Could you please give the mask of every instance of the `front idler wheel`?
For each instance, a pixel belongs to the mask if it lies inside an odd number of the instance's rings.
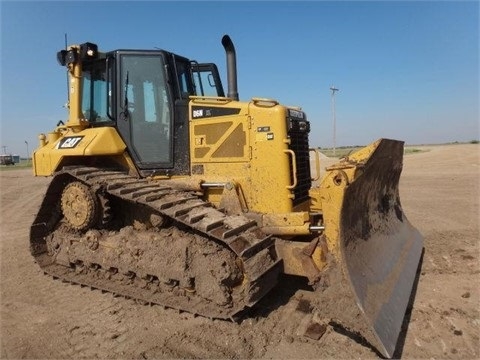
[[[76,230],[83,231],[93,227],[97,222],[99,218],[100,208],[100,203],[95,193],[91,190],[89,186],[77,181],[75,181],[68,184],[63,190],[61,200],[61,206],[62,212],[66,221],[70,227]]]

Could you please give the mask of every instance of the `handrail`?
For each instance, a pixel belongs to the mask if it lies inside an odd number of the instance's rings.
[[[273,107],[279,104],[280,103],[276,100],[267,98],[262,98],[254,97],[251,99],[254,104],[255,105],[261,107]]]
[[[286,187],[286,188],[290,190],[294,189],[297,185],[297,171],[296,156],[293,150],[287,149],[283,151],[284,152],[291,155],[292,159],[292,170],[293,184]]]
[[[226,104],[233,101],[232,99],[223,97],[207,96],[196,96],[190,95],[189,98],[192,102],[216,104],[222,104],[220,103]]]

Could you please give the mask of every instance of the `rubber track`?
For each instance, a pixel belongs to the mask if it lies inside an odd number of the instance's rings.
[[[278,276],[281,270],[281,260],[274,259],[266,269],[259,258],[274,247],[274,240],[271,236],[263,234],[254,221],[242,215],[229,216],[216,209],[190,192],[175,190],[165,186],[159,181],[135,178],[121,171],[114,171],[90,167],[66,168],[54,176],[30,231],[31,252],[37,262],[46,273],[63,280],[104,290],[120,295],[185,311],[212,318],[231,319],[248,307],[252,306],[276,285]],[[67,183],[75,180],[80,181],[104,192],[127,202],[140,204],[147,206],[161,214],[171,218],[197,233],[230,249],[242,260],[245,280],[241,286],[246,286],[244,302],[230,308],[222,307],[194,297],[177,296],[171,293],[161,293],[149,290],[139,278],[125,282],[113,281],[92,271],[86,272],[77,272],[72,268],[57,264],[47,251],[46,238],[54,229],[61,217],[58,205],[62,190]]]

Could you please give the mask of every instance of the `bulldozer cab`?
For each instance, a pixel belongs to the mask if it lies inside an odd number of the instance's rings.
[[[117,128],[131,156],[139,170],[145,174],[154,173],[158,175],[185,175],[189,173],[188,104],[189,96],[225,96],[216,64],[201,64],[165,51],[147,50],[117,50],[92,61],[84,61],[82,72],[83,88],[81,100],[82,114],[92,127],[105,126],[113,126]]]

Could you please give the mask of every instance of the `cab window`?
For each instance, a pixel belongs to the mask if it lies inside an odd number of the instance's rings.
[[[192,61],[192,69],[193,79],[195,87],[195,92],[197,96],[225,97],[224,91],[216,65],[212,63],[200,64]]]
[[[150,164],[154,163],[173,164],[172,145],[172,120],[171,107],[164,70],[164,63],[161,55],[141,55],[123,55],[121,63],[121,78],[124,97],[122,100],[124,109],[122,110],[125,114],[125,104],[127,108],[125,119],[130,122],[130,143],[141,164]]]
[[[106,122],[112,119],[107,115],[111,113],[111,93],[112,89],[110,80],[107,83],[105,61],[97,61],[86,66],[83,72],[83,83],[82,106],[83,117],[93,124]],[[111,75],[108,79],[111,79]]]

